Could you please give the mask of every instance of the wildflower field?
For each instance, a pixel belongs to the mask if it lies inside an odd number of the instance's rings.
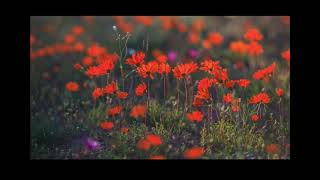
[[[290,159],[290,16],[30,16],[30,137],[31,159],[209,159]]]

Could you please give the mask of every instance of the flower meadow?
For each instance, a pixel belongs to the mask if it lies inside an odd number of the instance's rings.
[[[188,159],[290,159],[290,16],[284,16],[62,16],[30,16],[30,143],[32,159],[144,159],[153,160]]]

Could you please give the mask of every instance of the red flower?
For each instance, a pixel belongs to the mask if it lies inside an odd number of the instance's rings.
[[[233,88],[233,87],[237,81],[233,80],[229,80],[225,82],[225,87],[230,89]]]
[[[66,36],[65,34],[64,41],[66,44],[70,44],[74,42],[75,42],[76,39],[75,38],[72,34],[67,34]]]
[[[196,98],[200,99],[207,100],[210,98],[209,90],[204,88],[202,89],[198,89],[197,93],[195,97]]]
[[[95,76],[97,77],[102,76],[110,72],[114,67],[113,61],[109,60],[104,62],[103,63],[98,65],[99,66],[93,66],[89,67],[87,71],[86,70],[86,75],[90,77],[91,78]]]
[[[240,79],[237,81],[239,86],[241,87],[245,87],[244,88],[248,86],[250,83],[251,82],[247,79]]]
[[[208,36],[209,41],[214,45],[220,45],[223,41],[224,38],[223,37],[220,33],[215,32],[211,32]]]
[[[253,122],[257,122],[259,120],[259,116],[255,114],[251,116],[251,119]]]
[[[138,118],[139,116],[143,118],[145,117],[147,109],[146,106],[142,105],[137,105],[133,107],[130,113],[130,116],[134,118]]]
[[[229,48],[232,52],[240,54],[242,54],[242,55],[247,53],[248,49],[248,45],[242,41],[233,41],[235,42],[231,42],[229,46]]]
[[[147,87],[145,83],[142,83],[138,85],[135,90],[135,94],[138,96],[142,96],[145,92],[147,89]]]
[[[100,123],[100,127],[105,130],[111,130],[113,127],[113,122],[109,121],[105,121]]]
[[[185,158],[190,159],[197,159],[203,156],[204,152],[204,148],[200,147],[194,147],[192,148],[191,148],[185,151],[184,156]]]
[[[135,67],[139,65],[143,64],[145,56],[145,53],[140,51],[141,52],[137,52],[133,54],[131,58],[129,58],[126,60],[126,64],[128,64]]]
[[[223,99],[225,103],[231,103],[233,99],[233,97],[231,93],[226,93],[228,94],[224,95]]]
[[[171,70],[171,68],[168,63],[162,63],[159,65],[158,72],[158,73],[162,75],[165,74],[169,74]]]
[[[279,148],[277,144],[271,144],[266,147],[266,152],[272,154],[277,154],[279,152]]]
[[[162,144],[161,138],[159,136],[152,134],[146,136],[146,140],[147,140],[152,144],[150,145],[157,146],[158,146]]]
[[[254,28],[249,28],[245,34],[244,33],[244,38],[250,41],[259,41],[263,39],[263,36],[258,29]]]
[[[254,42],[249,43],[247,47],[248,53],[249,55],[253,56],[257,56],[263,53],[264,51],[263,47],[257,42],[253,41]]]
[[[176,66],[173,70],[175,78],[176,77],[179,81],[182,78],[187,76],[196,71],[198,68],[197,64],[193,62],[191,62],[189,63],[181,64]]]
[[[117,88],[117,83],[114,81],[113,80],[110,84],[106,85],[106,87],[104,89],[104,93],[107,94],[114,94],[116,92]]]
[[[155,61],[151,61],[146,64],[142,64],[141,66],[137,68],[137,73],[143,78],[151,77],[149,78],[153,79],[154,79],[154,78],[153,74],[157,72],[158,70],[158,63]]]
[[[201,122],[203,118],[203,114],[199,111],[195,111],[191,113],[188,113],[187,115],[187,119],[192,122]]]
[[[197,44],[199,41],[199,33],[193,32],[192,32],[188,34],[188,42],[191,44]]]
[[[82,52],[84,49],[85,48],[83,43],[79,42],[75,43],[73,47],[74,51],[78,52]]]
[[[161,155],[152,155],[152,157],[151,155],[149,159],[152,160],[164,160],[167,158],[165,156]]]
[[[160,56],[159,54],[156,58],[159,63],[166,63],[167,61],[167,56],[162,54]]]
[[[77,71],[78,70],[82,69],[82,67],[80,63],[76,63],[75,65],[74,63],[74,67]]]
[[[98,45],[98,44],[94,44],[90,46],[87,50],[87,54],[92,57],[98,57],[98,56],[103,54],[106,53],[106,49],[105,48]]]
[[[93,91],[92,96],[94,99],[95,100],[101,96],[103,95],[103,88],[97,88]]]
[[[269,66],[263,69],[261,69],[257,71],[253,74],[253,78],[257,80],[265,79],[266,77],[267,76],[273,73],[276,67],[276,63],[275,62],[273,63]]]
[[[151,144],[148,140],[144,139],[140,139],[137,144],[137,148],[141,150],[149,150],[151,148]]]
[[[92,57],[88,56],[86,57],[84,57],[82,61],[82,63],[84,66],[88,66],[87,67],[92,65],[93,64],[93,60]]]
[[[83,27],[81,26],[77,26],[79,25],[76,26],[75,25],[72,29],[73,34],[77,35],[81,35],[84,31]]]
[[[114,116],[120,114],[121,110],[122,110],[122,106],[115,106],[115,107],[108,109],[107,113],[109,117],[110,116]]]
[[[202,46],[206,49],[210,49],[211,47],[211,42],[208,40],[206,39],[202,41]]]
[[[251,97],[249,101],[250,104],[255,104],[260,103],[260,102],[264,104],[268,104],[270,102],[270,98],[269,97],[266,93],[262,92],[258,94]]]
[[[278,96],[282,96],[284,92],[283,89],[279,88],[278,89],[277,87],[276,92]]]
[[[193,102],[193,106],[198,107],[200,107],[202,104],[202,102],[200,98],[196,97],[195,97]]]
[[[36,41],[36,39],[34,35],[30,34],[30,46],[34,44]]]
[[[123,99],[122,100],[127,98],[128,94],[127,92],[118,91],[117,90],[116,95],[119,99]]]
[[[79,90],[79,84],[75,82],[71,81],[66,84],[66,89],[70,92],[75,92]]]
[[[123,134],[127,134],[129,129],[125,127],[123,127],[122,126],[121,131]]]
[[[287,50],[281,53],[282,58],[288,62],[290,62],[290,49]]]

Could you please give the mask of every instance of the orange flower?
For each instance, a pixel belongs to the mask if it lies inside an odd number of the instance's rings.
[[[179,81],[182,78],[187,76],[196,71],[198,68],[197,64],[193,62],[189,62],[191,63],[180,64],[176,66],[173,70],[174,75]]]
[[[213,80],[208,78],[204,78],[200,80],[197,87],[199,91],[200,90],[203,89],[207,89],[211,87],[213,83]]]
[[[199,35],[200,34],[196,33],[193,32],[189,34],[188,37],[188,42],[191,44],[197,44],[199,41]]]
[[[198,89],[197,94],[196,93],[195,98],[206,100],[208,100],[210,97],[209,90],[205,88],[201,89]]]
[[[264,51],[262,46],[257,42],[253,41],[254,42],[249,43],[247,47],[248,53],[249,55],[253,56],[257,56],[263,53]]]
[[[167,158],[165,156],[161,155],[152,155],[152,157],[151,155],[149,159],[152,160],[164,160]]]
[[[126,63],[127,64],[128,64],[135,67],[139,65],[143,64],[145,56],[145,53],[140,51],[135,53],[134,53],[131,58],[127,58]]]
[[[187,27],[184,23],[180,22],[177,24],[177,28],[180,33],[183,33],[187,31]]]
[[[113,122],[109,121],[105,121],[100,123],[100,127],[105,130],[111,130],[113,127]]]
[[[284,92],[283,89],[279,88],[278,89],[277,87],[276,92],[278,96],[282,96]]]
[[[244,87],[244,88],[248,86],[250,83],[251,82],[247,79],[239,79],[237,82],[240,87]]]
[[[162,142],[160,136],[152,134],[146,136],[146,140],[147,140],[152,144],[150,145],[157,146],[158,146],[162,144]]]
[[[114,94],[116,92],[117,88],[117,83],[114,81],[113,80],[110,84],[106,85],[106,87],[104,89],[104,93],[107,94]]]
[[[166,74],[166,75],[170,73],[171,69],[171,68],[168,63],[162,63],[159,65],[158,72],[158,73],[162,75],[165,74]]]
[[[192,24],[192,30],[196,32],[201,32],[203,29],[205,25],[205,23],[203,19],[197,19],[193,21]]]
[[[151,144],[148,140],[144,139],[140,139],[137,144],[137,148],[141,150],[145,150],[145,151],[150,149],[151,148]]]
[[[253,74],[253,78],[257,80],[265,79],[266,77],[267,76],[273,73],[276,67],[276,63],[275,62],[273,63],[269,66],[263,69],[261,69],[257,71]]]
[[[127,92],[117,91],[116,94],[117,97],[122,100],[127,98],[128,94]]]
[[[257,122],[259,120],[259,116],[255,114],[251,116],[251,119],[253,122]]]
[[[287,50],[281,53],[282,58],[288,62],[290,62],[290,49]]]
[[[70,44],[74,42],[75,42],[76,39],[75,39],[74,35],[70,34],[67,34],[66,36],[65,34],[64,41],[66,44]]]
[[[266,152],[272,154],[277,154],[279,152],[279,148],[277,144],[271,144],[266,147]]]
[[[192,148],[191,148],[185,151],[184,156],[185,158],[190,159],[197,159],[203,156],[204,152],[204,148],[202,147],[194,147]]]
[[[88,56],[87,56],[83,58],[82,63],[84,66],[88,66],[87,67],[92,65],[93,64],[93,60],[92,57]]]
[[[144,82],[140,84],[136,87],[135,92],[135,93],[137,96],[141,96],[146,92],[147,88],[146,84]]]
[[[203,48],[208,49],[212,48],[211,47],[211,42],[208,40],[206,39],[202,41],[202,44]]]
[[[233,99],[233,97],[231,93],[228,93],[224,95],[223,99],[225,103],[231,103]]]
[[[138,118],[139,116],[143,118],[145,117],[147,109],[146,106],[142,105],[137,105],[133,107],[130,113],[130,116],[134,118]]]
[[[251,97],[249,101],[250,104],[255,104],[260,103],[260,102],[264,104],[268,104],[270,102],[270,98],[269,97],[266,93],[262,92],[258,94]]]
[[[93,91],[92,96],[94,99],[95,100],[103,95],[103,88],[97,88]]]
[[[247,53],[248,49],[248,45],[242,41],[233,41],[235,42],[231,42],[229,46],[229,48],[232,52],[240,54],[242,54],[242,55]]]
[[[78,70],[82,69],[82,65],[81,67],[80,63],[76,63],[75,65],[74,63],[74,67],[77,71]]]
[[[201,122],[203,118],[203,114],[199,111],[195,111],[191,113],[188,113],[187,115],[187,119],[192,122]]]
[[[244,38],[250,41],[259,41],[263,39],[263,36],[258,29],[254,28],[249,28],[244,35]]]
[[[211,32],[208,36],[209,41],[214,45],[221,45],[221,44],[223,41],[223,36],[219,33],[215,32]]]
[[[77,35],[77,36],[82,34],[84,31],[83,27],[78,25],[76,27],[75,25],[72,29],[73,34]]]
[[[108,109],[107,113],[109,117],[110,116],[114,116],[120,114],[121,110],[122,110],[122,106],[115,106],[115,107]]]
[[[149,78],[154,79],[154,75],[152,75],[158,71],[158,63],[155,61],[151,61],[146,64],[142,64],[141,66],[137,68],[137,73],[143,78],[151,77]]]
[[[66,84],[66,89],[70,92],[75,92],[79,90],[79,84],[75,82],[71,81]]]
[[[122,127],[120,131],[124,134],[127,134],[129,129],[125,127]]]

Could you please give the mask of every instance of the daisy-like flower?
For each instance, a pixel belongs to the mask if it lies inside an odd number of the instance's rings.
[[[193,62],[189,62],[191,63],[180,64],[176,66],[173,70],[174,75],[178,80],[182,79],[182,78],[187,76],[196,71],[198,68],[197,64]]]

